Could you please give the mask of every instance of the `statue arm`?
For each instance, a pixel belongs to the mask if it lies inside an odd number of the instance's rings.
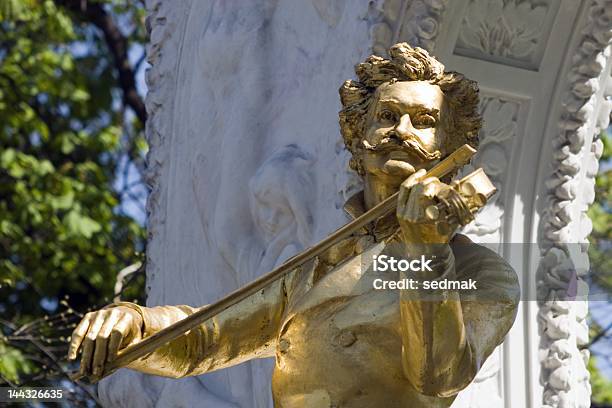
[[[474,244],[461,246],[461,258],[458,263],[449,245],[438,245],[433,271],[422,279],[432,280],[436,279],[467,280],[467,276],[477,277],[477,291],[472,294],[473,299],[465,299],[456,291],[440,290],[426,294],[412,290],[403,290],[400,294],[400,304],[402,339],[403,344],[402,359],[405,374],[410,383],[420,392],[426,395],[445,397],[455,395],[471,382],[486,359],[503,340],[514,320],[518,303],[518,284],[515,272],[499,256]]]
[[[286,278],[273,283],[267,288],[251,296],[177,339],[160,348],[154,352],[132,363],[127,367],[146,373],[177,378],[196,375],[235,365],[254,358],[268,357],[273,355],[275,342],[287,297]],[[195,312],[197,308],[183,305],[175,306],[142,307],[132,304],[121,303],[121,305],[136,308],[142,316],[143,324],[143,337],[147,337]]]
[[[450,244],[452,232],[457,228],[455,222],[447,223],[445,228],[436,217],[429,217],[426,210],[444,197],[450,197],[454,190],[434,177],[426,177],[425,170],[419,170],[403,182],[399,191],[397,213],[404,248],[398,248],[402,254],[423,254],[432,259],[431,271],[423,272],[417,279],[431,282],[435,280],[464,281],[470,278],[477,280],[477,288],[474,292],[438,289],[434,291],[424,292],[423,288],[400,291],[400,308],[402,344],[402,361],[405,375],[414,388],[423,394],[441,397],[449,397],[456,394],[471,382],[486,359],[503,339],[513,323],[518,302],[518,284],[515,273],[507,263],[495,253],[473,243],[465,237],[454,241],[452,250]]]

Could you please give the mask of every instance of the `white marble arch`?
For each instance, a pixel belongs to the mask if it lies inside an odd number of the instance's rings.
[[[476,239],[487,242],[534,242],[545,256],[573,239],[583,242],[590,229],[584,212],[592,196],[592,182],[601,145],[593,136],[604,125],[610,106],[604,102],[604,81],[609,78],[610,0],[375,0],[367,2],[300,0],[201,1],[197,0],[147,0],[149,41],[148,97],[149,181],[151,185],[147,279],[149,305],[185,303],[195,305],[212,302],[243,281],[219,249],[232,236],[258,239],[248,202],[248,180],[275,150],[292,142],[316,157],[313,175],[316,192],[311,239],[317,240],[346,221],[340,205],[360,184],[346,168],[348,156],[340,141],[337,120],[339,105],[337,89],[344,79],[355,77],[351,67],[373,51],[380,53],[394,42],[405,40],[434,52],[448,67],[464,73],[482,85],[482,112],[487,121],[479,159],[501,190],[492,206],[465,230]],[[588,385],[581,371],[582,357],[578,351],[582,318],[580,307],[523,302],[515,325],[503,347],[497,350],[477,379],[458,399],[455,407],[522,407],[557,406],[580,407],[588,403]],[[190,406],[194,403],[213,407],[252,406],[252,372],[248,365],[178,382],[120,371],[100,386],[100,397],[109,406]],[[545,318],[553,306],[578,322],[568,332],[569,353],[560,357],[561,367],[546,366],[541,371],[538,354],[553,356],[556,339],[538,335],[537,317]],[[538,253],[507,253],[502,252],[518,269],[534,269]],[[536,276],[525,275],[522,289],[535,289]]]
[[[448,68],[464,73],[479,82],[482,92],[482,110],[486,122],[476,163],[485,167],[501,191],[493,205],[465,230],[478,242],[536,243],[532,246],[503,245],[501,252],[522,274],[522,285],[528,299],[535,299],[535,287],[547,294],[556,286],[549,273],[558,265],[568,263],[587,265],[586,247],[591,225],[585,212],[593,197],[593,181],[601,151],[598,132],[607,126],[611,107],[609,99],[610,51],[612,2],[607,0],[388,0],[378,2],[373,46],[380,50],[399,40],[421,45],[442,60]],[[590,387],[585,366],[588,351],[580,351],[587,341],[586,302],[546,302],[524,301],[521,305],[516,323],[499,352],[500,370],[480,383],[476,381],[460,395],[454,406],[537,407],[585,407],[590,405]],[[572,246],[569,257],[562,252],[572,243],[580,244]]]

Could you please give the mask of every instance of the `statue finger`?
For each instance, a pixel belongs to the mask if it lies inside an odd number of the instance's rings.
[[[421,180],[421,184],[425,185],[436,184],[441,184],[440,180],[436,177],[432,176],[428,176],[430,177],[424,178],[425,179]]]
[[[426,173],[425,169],[420,169],[409,177],[401,184],[398,196],[398,215],[400,215],[404,210],[407,204],[408,199],[410,195],[410,191],[414,185],[416,185]]]
[[[444,184],[441,183],[438,179],[434,177],[430,177],[422,181],[423,189],[423,196],[431,199],[437,195],[439,191],[443,188]]]
[[[422,209],[421,208],[421,199],[423,195],[423,188],[424,188],[422,184],[416,184],[412,189],[408,197],[407,202],[401,215],[403,219],[410,221],[415,222],[419,220]]]
[[[90,372],[92,361],[95,343],[98,333],[104,322],[106,313],[102,310],[97,312],[83,341],[82,348],[81,364],[80,369],[80,373],[87,376]]]
[[[78,351],[89,328],[92,318],[93,314],[88,312],[74,330],[71,336],[71,340],[68,353],[68,359],[72,360],[76,359]]]
[[[110,309],[110,312],[107,316],[98,334],[96,339],[92,365],[92,372],[94,376],[98,376],[102,374],[107,356],[108,343],[111,331],[114,326],[118,321],[120,317],[119,311],[115,309]]]
[[[409,190],[415,185],[421,181],[426,174],[426,170],[424,169],[420,169],[405,180],[401,185],[404,189]]]
[[[113,361],[116,357],[124,339],[128,337],[127,334],[128,334],[131,320],[128,315],[123,315],[114,327],[112,328],[109,341],[107,358],[108,362]]]
[[[121,332],[115,327],[111,332],[108,347],[107,362],[112,362],[116,357],[118,353],[122,340],[123,336]]]
[[[122,333],[122,337],[121,342],[119,346],[120,349],[125,347],[133,341],[135,337],[135,331],[141,329],[139,328],[137,329],[133,327],[135,324],[134,318],[130,314],[124,315],[120,321],[117,325],[117,327],[120,331]]]

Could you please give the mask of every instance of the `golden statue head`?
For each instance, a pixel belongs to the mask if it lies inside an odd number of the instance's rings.
[[[355,67],[358,81],[346,80],[339,90],[343,107],[339,114],[341,132],[346,146],[352,154],[351,167],[362,175],[370,173],[383,178],[388,175],[384,173],[391,168],[389,163],[398,163],[416,169],[429,167],[465,143],[477,147],[482,120],[478,112],[479,97],[477,84],[457,72],[445,72],[443,65],[421,48],[413,48],[406,43],[398,43],[389,49],[390,59],[372,55]]]

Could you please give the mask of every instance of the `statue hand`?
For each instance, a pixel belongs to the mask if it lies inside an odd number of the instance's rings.
[[[443,183],[437,177],[430,177],[424,178],[426,171],[422,169],[412,175],[401,184],[398,197],[397,216],[402,233],[404,242],[410,244],[443,244],[448,243],[457,225],[450,225],[444,220],[432,220],[426,213],[426,209],[435,204],[437,197],[447,192],[451,187]]]
[[[143,320],[139,312],[126,306],[117,306],[93,312],[87,313],[72,333],[68,356],[68,360],[75,360],[80,349],[81,352],[80,374],[95,377],[103,373],[105,365],[111,362],[116,356],[119,350],[141,340]]]

